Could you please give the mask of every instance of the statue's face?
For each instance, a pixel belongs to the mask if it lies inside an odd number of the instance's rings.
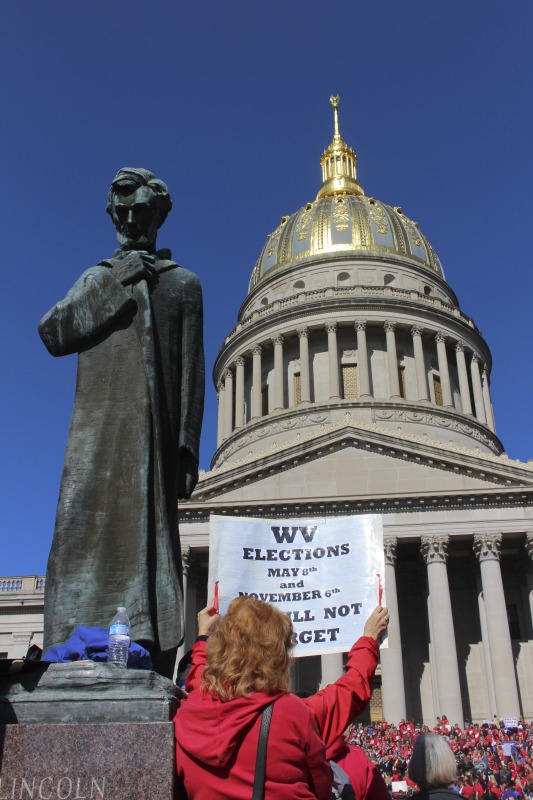
[[[155,249],[158,225],[157,203],[155,194],[147,187],[140,187],[129,192],[117,193],[113,194],[112,211],[112,217],[117,233],[118,241],[125,250],[150,250]]]

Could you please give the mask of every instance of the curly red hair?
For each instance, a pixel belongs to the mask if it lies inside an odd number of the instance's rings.
[[[248,596],[241,596],[232,601],[216,629],[210,636],[207,643],[207,663],[203,674],[204,690],[224,701],[249,695],[255,692],[273,693],[279,691],[290,691],[290,676],[291,650],[293,646],[293,626],[288,617],[272,605]]]

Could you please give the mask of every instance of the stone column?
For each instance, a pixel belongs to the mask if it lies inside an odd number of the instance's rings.
[[[343,675],[344,671],[343,658],[342,653],[334,653],[334,654],[321,655],[321,676],[320,689],[321,689],[334,682]]]
[[[460,728],[464,725],[463,713],[455,637],[447,571],[447,560],[448,536],[428,536],[421,539],[421,552],[427,567],[427,575],[429,592],[430,626],[432,633],[432,654],[434,658],[434,671],[437,685],[435,695],[439,703],[434,713],[440,717],[444,712],[450,720],[458,721]]]
[[[386,342],[388,365],[389,379],[390,399],[400,399],[399,375],[395,336],[395,331],[396,323],[388,320],[384,323],[384,327],[386,334]]]
[[[233,429],[233,374],[230,368],[225,372],[225,400],[224,404],[225,420],[225,434],[224,438],[228,438],[231,434]]]
[[[217,447],[220,447],[225,437],[225,411],[224,407],[225,387],[223,382],[219,381],[217,385],[218,395],[218,413],[217,436]]]
[[[339,369],[339,360],[337,342],[337,322],[328,322],[325,327],[328,335],[328,349],[329,373],[330,399],[340,399]]]
[[[271,338],[274,346],[274,411],[278,411],[284,409],[284,386],[283,363],[283,345],[284,339],[283,335],[279,334]]]
[[[244,384],[244,369],[245,361],[243,357],[238,357],[235,362],[236,368],[236,386],[235,409],[235,428],[239,428],[243,427],[245,420],[245,407]]]
[[[484,365],[482,375],[482,390],[486,419],[488,427],[495,433],[495,425],[492,405],[489,386],[489,380],[488,369]]]
[[[530,609],[532,626],[533,626],[533,576],[528,579],[528,592]],[[533,562],[533,533],[529,532],[526,535],[526,540],[525,544],[528,555]]]
[[[253,366],[251,400],[251,419],[259,419],[262,415],[262,366],[261,361],[262,347],[259,345],[255,345],[252,350],[253,358]]]
[[[429,397],[428,392],[428,387],[427,374],[423,350],[422,335],[423,330],[421,326],[415,325],[411,328],[411,333],[413,341],[413,347],[415,362],[418,392],[418,401],[428,401]]]
[[[494,684],[497,718],[520,717],[520,709],[515,671],[504,592],[499,561],[502,533],[494,534],[475,534],[474,539],[474,552],[480,564],[484,603],[486,611],[487,631]]]
[[[479,366],[480,360],[479,356],[474,352],[471,359],[471,371],[476,417],[481,423],[486,424],[486,419]]]
[[[469,383],[466,362],[464,352],[466,345],[464,341],[460,340],[455,345],[458,375],[462,409],[463,413],[472,416],[472,410]]]
[[[485,605],[484,600],[481,582],[481,574],[476,574],[476,588],[478,596],[478,607],[480,622],[481,636],[483,648],[483,656],[489,706],[489,710],[485,716],[491,720],[496,714],[496,703],[494,689],[494,682],[490,657],[490,649],[489,645]]]
[[[182,550],[183,582],[184,622],[184,640],[177,653],[177,664],[192,647],[195,640],[197,628],[196,587],[197,582],[196,578],[198,569],[198,556],[192,548],[189,547]]]
[[[453,407],[453,403],[446,348],[446,336],[440,332],[436,334],[437,350],[440,377],[443,400],[443,405],[446,407]]]
[[[395,568],[397,553],[397,537],[386,536],[383,543],[384,548],[386,601],[390,616],[390,620],[388,628],[388,647],[381,650],[382,685],[383,691],[383,713],[386,720],[397,725],[401,719],[406,719],[406,708],[404,678],[400,630]]]
[[[309,344],[308,342],[309,330],[307,326],[302,326],[297,332],[299,337],[300,355],[300,371],[301,393],[301,405],[307,405],[310,403],[310,376],[309,353]]]
[[[371,398],[370,388],[369,367],[366,334],[366,320],[359,320],[355,322],[355,327],[357,334],[358,368],[359,390],[361,399]]]

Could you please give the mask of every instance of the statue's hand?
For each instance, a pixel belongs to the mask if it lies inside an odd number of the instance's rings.
[[[104,262],[107,265],[109,265],[113,273],[122,284],[124,286],[136,284],[143,279],[149,282],[153,281],[157,275],[154,267],[155,257],[148,253],[136,251],[128,251]]]
[[[180,455],[180,463],[178,481],[178,500],[189,499],[198,481],[198,463],[194,457],[187,451],[183,450]]]

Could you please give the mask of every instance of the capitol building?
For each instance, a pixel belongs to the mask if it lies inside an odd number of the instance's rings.
[[[509,717],[533,719],[533,464],[509,460],[497,435],[490,390],[491,353],[474,320],[464,313],[432,245],[404,210],[375,199],[357,173],[357,155],[340,134],[337,98],[332,98],[334,134],[321,158],[322,182],[315,197],[281,219],[259,254],[234,328],[225,335],[213,372],[218,395],[218,441],[209,472],[203,473],[190,501],[180,506],[180,533],[184,559],[184,587],[187,637],[183,652],[194,642],[197,612],[206,602],[210,514],[290,519],[365,514],[382,514],[387,602],[391,615],[388,649],[383,650],[371,701],[370,716],[396,723],[406,717],[432,724],[445,713],[451,723]],[[298,659],[294,674],[298,688],[312,692],[341,675],[344,657],[340,654]],[[16,590],[0,591],[0,650],[9,651],[5,610],[16,598]]]

